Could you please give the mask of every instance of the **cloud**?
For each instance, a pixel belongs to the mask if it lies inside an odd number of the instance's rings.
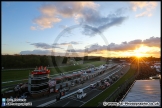
[[[128,9],[126,8],[122,8],[124,7],[120,8],[119,8],[115,10],[116,11],[110,13],[106,15],[105,16],[101,15],[100,11],[92,9],[86,8],[83,10],[82,11],[82,16],[80,18],[81,22],[92,26],[100,26],[106,23],[111,22],[111,20],[114,20],[112,19],[117,18],[123,16],[124,12],[125,14]]]
[[[143,40],[137,39],[127,42],[121,42],[120,44],[112,43],[108,44],[110,45],[100,45],[96,43],[85,47],[84,49],[68,49],[67,52],[79,52],[90,53],[104,50],[115,51],[124,51],[135,50],[141,46],[142,45],[150,47],[155,47],[160,48],[161,42],[161,38],[159,37],[155,37],[153,36],[149,38],[142,41]],[[34,45],[36,48],[49,49],[55,48],[64,49],[59,46],[72,45],[76,45],[81,44],[81,43],[73,41],[70,42],[59,43],[55,43],[51,45],[50,45],[46,43],[32,43],[29,45]]]
[[[98,10],[94,10],[85,8],[82,12],[82,15],[78,19],[81,25],[83,25],[84,30],[82,32],[84,35],[93,36],[98,33],[103,32],[109,28],[115,26],[122,24],[128,17],[124,15],[127,11],[129,9],[121,7],[123,8],[119,8],[113,12],[106,15],[107,16],[102,16]]]
[[[148,51],[147,54],[156,54],[158,55],[162,52],[160,51]]]
[[[60,16],[65,18],[75,16],[79,14],[81,10],[82,11],[84,8],[88,8],[95,9],[99,6],[93,2],[56,2],[54,3],[46,4],[41,7],[40,10],[41,13],[48,16]]]
[[[147,46],[152,47],[159,47],[160,49],[161,41],[161,37],[155,37],[153,36],[148,39],[143,40],[143,42],[142,43]]]
[[[143,12],[136,15],[137,19],[139,17],[148,16],[152,16],[152,14],[153,12],[151,11],[157,7],[157,2],[130,2],[132,10],[135,11],[137,11],[137,9],[144,10]]]
[[[70,49],[66,51],[69,52],[83,52],[88,53],[97,52],[97,51],[102,49],[103,48],[105,47],[103,46],[101,46],[96,43],[85,47],[85,49]]]
[[[138,39],[134,40],[133,40],[128,43],[129,44],[141,44],[142,42],[142,40]]]
[[[34,23],[38,24],[40,29],[51,28],[53,27],[54,23],[60,22],[62,20],[60,18],[54,17],[40,16],[42,17],[39,17],[35,19],[34,18]]]
[[[87,47],[84,48],[86,49],[74,49],[66,50],[69,52],[84,52],[88,53],[100,51],[106,50],[111,51],[117,51],[117,52],[121,51],[125,51],[136,50],[136,49],[141,47],[141,45],[147,46],[150,47],[156,47],[160,48],[160,43],[161,45],[160,38],[161,37],[151,37],[148,39],[146,39],[142,41],[143,40],[137,39],[127,42],[126,41],[124,42],[119,43],[121,44],[111,43],[108,45],[103,45],[93,44]]]
[[[71,41],[70,44],[75,44],[73,45],[81,44],[79,42]]]
[[[69,42],[59,43],[55,43],[52,45],[72,45],[73,44],[74,45],[81,44],[81,43],[73,41]]]
[[[73,50],[75,49],[70,49],[66,51],[69,52],[85,52],[84,49],[79,49]]]
[[[36,55],[50,55],[61,56],[65,56],[65,53],[57,52],[59,51],[55,52],[52,50],[35,50],[31,51],[27,50],[28,51],[22,51],[18,54],[25,55],[33,54]]]
[[[32,30],[36,30],[36,27],[32,26],[31,27],[30,29]]]
[[[49,50],[35,50],[31,51],[21,51],[20,54],[25,55],[29,54],[42,55],[51,55],[51,52],[53,51]]]
[[[139,14],[136,15],[136,17],[140,17],[147,16],[149,17],[153,15],[152,14],[147,12],[146,10],[145,12],[143,12]]]
[[[93,36],[97,33],[98,33],[97,31],[99,31],[103,32],[107,29],[113,26],[119,25],[123,23],[127,18],[128,17],[123,15],[125,14],[128,9],[123,7],[119,8],[113,12],[108,14],[107,16],[102,16],[98,9],[98,8],[100,5],[96,3],[92,2],[56,2],[52,3],[49,3],[45,4],[40,7],[41,16],[35,19],[34,18],[34,23],[38,25],[40,29],[52,28],[54,24],[59,22],[65,18],[73,18],[77,24],[83,25],[84,30],[81,32],[85,35]],[[65,29],[68,27],[64,26],[64,30]],[[71,32],[69,31],[68,31],[69,33]],[[96,31],[93,30],[98,30]]]
[[[131,43],[127,42],[129,43],[123,43],[123,42],[120,44],[111,43],[108,45],[108,49],[114,51],[122,51],[131,50],[135,50],[136,48],[141,46],[141,44],[135,44]]]
[[[109,16],[104,19],[108,19],[104,22],[104,24],[97,27],[92,26],[88,25],[85,25],[84,27],[84,31],[82,33],[86,35],[93,36],[97,33],[103,32],[107,29],[113,26],[116,26],[122,24],[122,22],[123,22],[128,18],[126,17],[119,16],[113,15],[110,17]]]
[[[53,27],[54,24],[59,22],[64,18],[70,18],[70,17],[74,18],[78,16],[80,16],[81,12],[84,8],[88,8],[95,9],[99,6],[93,2],[55,2],[53,3],[49,3],[41,6],[39,10],[40,10],[41,14],[41,16],[37,18],[35,18],[33,22],[38,25],[41,29],[44,29]]]
[[[47,49],[58,48],[63,49],[57,46],[51,45],[44,43],[33,43],[29,45],[33,45],[37,48]]]
[[[5,46],[9,44],[1,44]]]
[[[70,56],[71,53],[74,56],[84,56],[87,54],[94,55],[98,54],[98,55],[107,57],[108,56],[116,56],[114,55],[121,56],[128,56],[135,55],[135,50],[139,50],[140,49],[143,54],[147,56],[147,55],[150,56],[149,54],[150,54],[154,55],[159,56],[160,52],[160,48],[161,40],[160,42],[161,38],[160,37],[156,37],[152,36],[152,37],[143,40],[137,39],[130,41],[126,42],[128,41],[121,42],[120,44],[112,43],[108,44],[110,45],[100,45],[96,43],[90,45],[85,47],[84,49],[74,49],[71,47],[72,48],[65,51],[67,52],[53,52],[53,54],[59,56],[57,55],[64,56]],[[72,41],[70,42],[68,42],[56,44],[51,45],[44,43],[34,43],[30,44],[33,45],[37,48],[47,49],[45,50],[41,50],[25,51],[21,51],[20,54],[29,54],[46,55],[52,55],[52,47],[59,48],[61,48],[56,45],[65,45],[70,44],[70,43],[75,45],[81,43]],[[144,45],[143,46],[143,47],[140,46]],[[49,49],[51,50],[46,50]]]

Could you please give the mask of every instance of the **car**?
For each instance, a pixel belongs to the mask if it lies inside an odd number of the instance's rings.
[[[71,86],[75,86],[75,83],[73,82],[72,81]]]
[[[83,89],[79,89],[77,92],[77,99],[81,99],[85,97],[87,94],[88,93],[84,93]]]
[[[98,89],[101,90],[105,89],[106,88],[105,85],[101,85],[101,87],[100,85]]]
[[[115,75],[116,79],[119,79],[119,76],[117,75]]]
[[[110,86],[110,83],[106,81],[107,82],[103,82],[106,84],[103,84],[107,87]]]
[[[93,88],[91,89],[96,88],[96,84],[90,84],[90,88]]]

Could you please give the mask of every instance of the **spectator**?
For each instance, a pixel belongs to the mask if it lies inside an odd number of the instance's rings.
[[[157,74],[156,70],[150,69],[152,68],[148,65],[142,64],[140,64],[139,69],[138,76],[137,74],[136,80],[142,80],[149,79],[149,77],[154,76]]]
[[[56,97],[56,100],[59,101],[60,99],[59,93]]]
[[[59,97],[61,98],[62,95],[60,91],[59,95],[61,95]]]
[[[48,90],[48,98],[50,94],[50,87]]]

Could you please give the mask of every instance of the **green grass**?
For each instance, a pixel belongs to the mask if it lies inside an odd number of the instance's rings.
[[[108,97],[121,85],[129,78],[134,75],[135,71],[135,70],[132,65],[131,67],[127,73],[120,79],[114,84],[111,86],[106,90],[93,99],[88,102],[81,107],[83,107],[92,106],[97,107],[99,102],[102,102]]]
[[[11,87],[9,88],[1,89],[1,93],[5,93],[6,91],[13,90],[13,87]]]
[[[2,78],[1,76],[2,82],[14,80],[28,79],[28,77],[30,72],[34,70],[30,69],[28,70],[15,70],[1,71]],[[51,72],[50,71],[50,75],[53,75],[59,73],[59,69],[60,71],[61,72],[65,72],[72,71],[78,69],[86,68],[88,65],[88,64],[92,64],[96,66],[98,66],[105,63],[104,61],[96,61],[94,62],[89,63],[73,66],[58,67],[54,68],[49,68]],[[10,85],[15,83],[19,83],[17,82],[13,82],[11,83],[7,83],[1,85],[3,86]],[[22,82],[21,80],[20,82]]]
[[[19,81],[6,83],[2,83],[2,87],[15,85],[20,83],[24,83],[28,82],[28,78],[27,80]]]

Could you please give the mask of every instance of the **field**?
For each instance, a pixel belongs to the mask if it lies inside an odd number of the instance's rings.
[[[135,69],[132,65],[131,67],[127,73],[113,85],[105,91],[99,95],[88,102],[81,107],[93,106],[97,107],[98,103],[98,102],[102,102],[109,96],[114,92],[112,91],[114,91],[121,85],[129,78],[134,75],[135,71]]]
[[[15,80],[19,80],[28,79],[29,73],[34,70],[31,69],[29,70],[15,70],[1,71],[2,78],[2,82]],[[94,66],[98,66],[105,63],[104,61],[97,61],[93,62],[89,62],[84,64],[73,66],[58,67],[54,68],[49,68],[51,72],[50,71],[50,75],[58,74],[60,72],[66,72],[75,70],[80,69],[81,69],[85,68],[89,66],[89,64],[93,64]],[[19,81],[17,82],[5,83],[1,85],[3,86],[17,84],[18,82],[22,82],[24,81]]]

